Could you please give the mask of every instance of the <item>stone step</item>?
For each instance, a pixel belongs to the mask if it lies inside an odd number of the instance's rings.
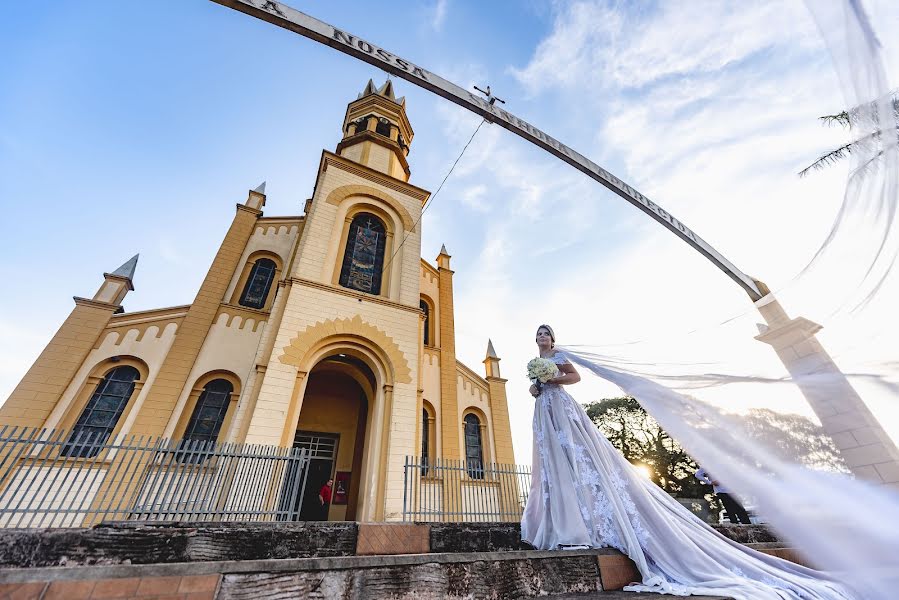
[[[335,598],[353,600],[388,597],[424,600],[431,598],[597,598],[611,600],[622,587],[640,578],[632,561],[616,550],[536,551],[521,541],[518,523],[444,523],[418,524],[396,523],[129,523],[107,524],[90,529],[0,530],[0,591],[0,598],[63,598],[77,600],[96,597],[151,598],[155,590],[175,598],[198,600],[261,600],[267,598]],[[763,527],[730,526],[720,530],[730,538],[786,559],[801,562],[792,550],[784,547]],[[639,595],[627,594],[621,598],[638,599]]]
[[[24,600],[43,598],[64,598],[72,600],[106,597],[146,599],[155,595],[196,600],[252,600],[297,598],[351,600],[394,598],[403,600],[552,598],[559,600],[594,598],[601,600],[651,598],[658,600],[660,595],[619,594],[614,592],[637,577],[631,562],[615,551],[602,549],[577,551],[532,551],[418,554],[383,556],[360,556],[187,563],[0,569],[0,597],[15,597]]]
[[[520,525],[516,523],[432,523],[428,524],[339,522],[249,523],[172,522],[154,523],[126,522],[101,525],[90,529],[0,529],[0,567],[37,567],[112,564],[144,564],[244,560],[303,558],[389,554],[495,552],[527,550],[532,548],[520,540]],[[718,531],[740,543],[765,545],[774,549],[782,548],[773,535],[762,526],[721,526]]]

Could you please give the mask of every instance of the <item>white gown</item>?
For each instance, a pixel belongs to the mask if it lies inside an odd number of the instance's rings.
[[[538,549],[555,549],[566,546],[613,547],[633,559],[642,577],[642,585],[628,586],[625,590],[657,592],[684,596],[714,594],[745,600],[858,600],[826,574],[757,552],[722,536],[637,471],[599,431],[583,409],[560,385],[547,384],[536,399],[533,422],[534,438],[532,485],[521,523],[522,539]],[[560,351],[551,358],[557,364],[568,363]]]

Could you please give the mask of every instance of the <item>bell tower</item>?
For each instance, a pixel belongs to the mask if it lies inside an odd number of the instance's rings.
[[[410,144],[414,134],[406,114],[404,97],[396,98],[393,88],[393,83],[389,80],[378,89],[371,79],[357,99],[348,105],[343,124],[343,137],[335,150],[338,155],[405,182],[409,181],[410,171],[407,159]]]

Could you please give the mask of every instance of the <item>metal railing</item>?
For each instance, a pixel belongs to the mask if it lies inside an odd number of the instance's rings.
[[[526,503],[531,481],[531,466],[490,463],[483,464],[457,460],[431,459],[407,455],[404,465],[403,521],[469,522],[506,521],[512,522],[519,521]]]
[[[118,436],[110,440],[95,433],[2,426],[0,430],[0,527],[88,527],[104,521],[126,520],[173,521],[298,521],[309,458],[306,450],[273,446],[172,439],[142,435]]]

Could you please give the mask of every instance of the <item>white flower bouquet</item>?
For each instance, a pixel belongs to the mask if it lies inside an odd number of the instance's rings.
[[[527,374],[532,383],[537,386],[538,390],[542,388],[542,385],[558,375],[559,371],[557,365],[552,360],[539,357],[531,360],[527,366]]]

